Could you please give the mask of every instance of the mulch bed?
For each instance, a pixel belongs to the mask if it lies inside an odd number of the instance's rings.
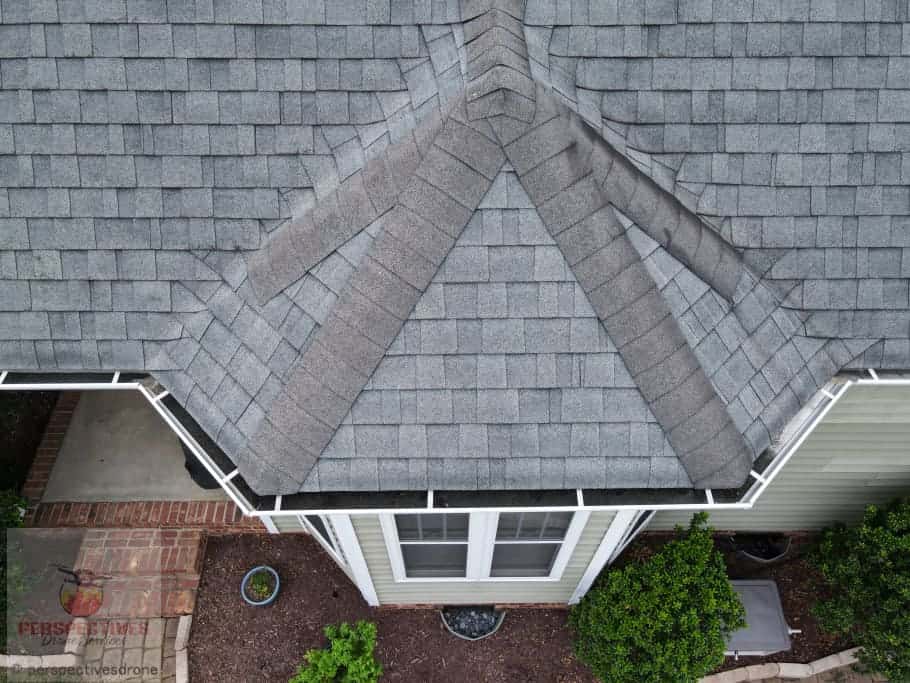
[[[1,488],[19,490],[25,480],[48,421],[57,399],[57,392],[20,391],[10,392],[0,392],[0,476]]]
[[[832,636],[821,631],[817,621],[811,614],[811,608],[818,600],[827,596],[821,576],[807,562],[806,555],[814,540],[809,537],[794,537],[788,554],[781,562],[767,566],[761,566],[745,558],[737,558],[734,553],[724,552],[731,579],[773,579],[777,584],[786,621],[791,629],[801,630],[801,633],[791,635],[791,651],[766,657],[740,657],[737,661],[730,657],[725,660],[722,670],[758,664],[782,661],[800,663],[808,663],[849,648],[853,645],[849,640]]]
[[[791,636],[791,651],[765,657],[727,657],[718,672],[756,664],[782,662],[807,663],[849,648],[853,645],[846,639],[833,637],[822,632],[810,612],[811,605],[826,595],[820,576],[806,561],[806,554],[814,541],[813,537],[804,535],[794,536],[787,556],[778,563],[765,566],[740,557],[730,549],[723,536],[719,535],[715,544],[724,556],[730,579],[771,579],[776,581],[785,617],[790,628],[803,631]],[[646,558],[672,537],[666,533],[654,534],[644,534],[636,540],[622,556],[617,566],[634,558]]]
[[[351,582],[313,539],[303,535],[248,535],[210,536],[197,598],[189,650],[190,679],[196,683],[211,681],[288,681],[308,649],[323,647],[326,643],[321,630],[327,624],[364,618],[378,623],[377,657],[385,669],[383,680],[407,682],[443,681],[481,683],[545,681],[555,683],[594,683],[594,676],[574,658],[564,609],[520,609],[509,611],[500,630],[488,639],[470,644],[447,633],[436,609],[370,609]],[[256,608],[243,605],[238,589],[244,572],[258,564],[269,564],[278,570],[282,583],[277,601],[270,607]]]

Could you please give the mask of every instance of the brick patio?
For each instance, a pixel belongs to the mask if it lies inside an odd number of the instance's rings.
[[[111,576],[103,581],[104,602],[98,617],[170,617],[193,612],[204,550],[204,537],[202,530],[122,529],[89,529],[84,536],[76,563],[76,570]]]

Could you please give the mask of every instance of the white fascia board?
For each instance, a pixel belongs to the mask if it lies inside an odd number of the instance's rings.
[[[220,485],[245,516],[251,516],[252,507],[231,482],[235,473],[232,471],[227,477],[217,468],[199,444],[160,401],[156,400],[154,396],[145,386],[137,385],[138,389],[148,402],[209,473]],[[256,515],[262,517],[265,515]]]

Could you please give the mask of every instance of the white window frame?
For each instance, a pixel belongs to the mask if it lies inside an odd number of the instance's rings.
[[[343,570],[350,576],[350,567],[342,551],[338,536],[330,519],[325,515],[298,515],[298,520],[310,534]],[[319,531],[306,517],[314,516],[320,519],[330,538],[331,543],[325,539]]]
[[[432,513],[469,514],[466,571],[465,577],[408,577],[406,571],[394,514],[380,514],[379,519],[394,579],[398,583],[493,582],[545,582],[560,581],[590,517],[590,512],[586,510],[575,510],[555,558],[548,576],[528,577],[494,577],[490,575],[500,511],[474,511],[454,509],[441,509]],[[535,543],[554,544],[554,541],[539,541],[529,539],[515,541],[515,543]],[[550,508],[537,508],[533,512],[549,512]],[[504,509],[503,513],[523,511]]]

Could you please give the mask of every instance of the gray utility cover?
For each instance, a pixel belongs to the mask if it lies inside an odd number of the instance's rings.
[[[763,656],[790,650],[791,644],[788,625],[785,620],[776,583],[772,580],[736,580],[731,582],[745,609],[747,626],[735,632],[729,637],[725,654],[739,656]]]

